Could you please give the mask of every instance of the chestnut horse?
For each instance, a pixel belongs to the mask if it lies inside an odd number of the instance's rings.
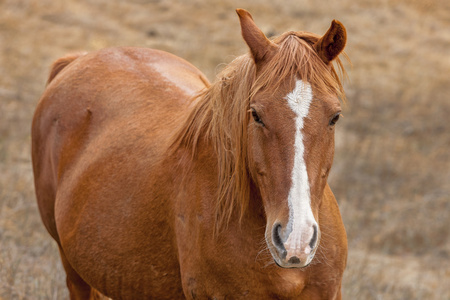
[[[340,101],[344,96],[339,74],[344,71],[338,57],[346,44],[346,31],[341,23],[334,21],[324,36],[301,32],[288,32],[273,40],[267,39],[246,10],[238,9],[243,38],[250,49],[249,54],[238,57],[222,71],[216,82],[210,85],[202,73],[188,62],[162,51],[138,48],[111,48],[92,53],[63,57],[54,63],[46,89],[36,109],[32,127],[32,154],[37,198],[43,223],[58,245],[65,270],[71,299],[86,299],[105,296],[115,299],[239,299],[341,299],[341,283],[347,255],[347,239],[337,203],[327,183],[334,154],[334,126],[341,112]]]

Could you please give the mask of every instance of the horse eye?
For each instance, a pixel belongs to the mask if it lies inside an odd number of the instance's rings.
[[[261,125],[264,126],[264,123],[263,122],[255,110],[256,109],[251,108],[252,116],[255,121],[256,122]]]
[[[340,113],[338,113],[334,115],[330,121],[329,125],[332,126],[334,126],[336,124],[340,117]]]

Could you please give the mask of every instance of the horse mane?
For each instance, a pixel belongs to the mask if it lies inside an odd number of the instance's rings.
[[[326,65],[319,57],[312,46],[318,41],[320,36],[310,33],[302,32],[287,32],[272,41],[280,47],[274,57],[270,59],[263,71],[257,75],[255,62],[249,53],[236,58],[219,73],[215,82],[196,96],[196,103],[179,132],[174,135],[171,148],[174,151],[180,147],[188,148],[193,160],[195,156],[200,139],[212,145],[217,156],[218,170],[218,188],[216,204],[215,227],[215,232],[219,231],[222,226],[228,224],[235,209],[239,208],[241,220],[247,208],[250,197],[250,190],[251,178],[248,170],[247,143],[247,127],[250,115],[250,100],[259,90],[269,87],[275,90],[282,84],[283,80],[288,78],[295,74],[300,78],[309,82],[316,91],[323,93],[336,95],[345,102],[345,95],[341,81],[341,77],[347,77],[340,58],[334,60],[338,70],[332,65]]]

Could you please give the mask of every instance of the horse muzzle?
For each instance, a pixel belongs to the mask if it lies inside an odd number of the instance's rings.
[[[270,251],[277,265],[284,268],[302,268],[308,266],[314,257],[319,245],[320,237],[320,230],[316,222],[308,226],[303,226],[298,230],[291,230],[282,227],[281,223],[276,223],[272,228],[270,242],[266,240],[269,243],[274,246],[269,247]]]

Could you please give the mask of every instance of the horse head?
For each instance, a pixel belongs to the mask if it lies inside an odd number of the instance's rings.
[[[339,96],[343,96],[342,88],[332,63],[342,51],[346,42],[346,32],[344,27],[339,21],[333,21],[330,28],[323,37],[301,32],[289,32],[272,41],[256,26],[250,14],[246,10],[238,9],[243,37],[248,46],[255,65],[255,77],[248,112],[247,143],[248,171],[261,197],[266,217],[265,240],[273,258],[278,265],[285,268],[293,268],[304,267],[310,264],[318,248],[321,235],[319,213],[319,209],[334,155],[334,129],[341,112]]]

